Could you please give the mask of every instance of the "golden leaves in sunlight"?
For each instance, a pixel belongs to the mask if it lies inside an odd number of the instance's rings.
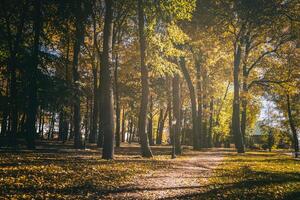
[[[223,164],[220,165],[215,171],[215,175],[210,180],[218,194],[221,199],[244,199],[245,196],[248,199],[293,199],[295,193],[300,190],[300,163],[289,156],[279,153],[254,152],[250,152],[243,155],[229,155]]]
[[[133,158],[129,156],[125,157],[120,157],[113,161],[107,161],[99,159],[99,155],[95,155],[90,157],[85,156],[81,157],[64,153],[57,154],[29,153],[15,154],[5,153],[0,156],[0,181],[1,195],[6,198],[13,199],[89,199],[89,195],[101,195],[104,190],[111,190],[119,187],[123,184],[129,182],[134,175],[144,173],[159,166],[159,160],[166,159],[163,157],[145,162],[140,158]]]

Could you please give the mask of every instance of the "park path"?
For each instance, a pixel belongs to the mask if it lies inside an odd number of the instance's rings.
[[[198,194],[203,192],[207,189],[208,179],[212,174],[212,170],[222,162],[223,154],[219,152],[197,152],[192,155],[182,159],[178,159],[170,160],[170,165],[166,168],[154,170],[146,174],[142,174],[135,177],[132,182],[125,185],[120,188],[119,192],[108,194],[100,199],[163,199],[177,199],[192,195]]]

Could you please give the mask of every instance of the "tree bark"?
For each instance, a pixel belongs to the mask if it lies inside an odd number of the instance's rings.
[[[172,84],[173,94],[173,108],[174,130],[174,134],[173,138],[175,145],[175,153],[176,155],[180,155],[182,153],[181,148],[181,119],[180,114],[181,110],[180,95],[180,81],[179,76],[177,73],[173,78]]]
[[[121,123],[120,118],[121,113],[120,104],[119,92],[118,81],[118,69],[119,65],[118,58],[118,53],[116,53],[115,58],[115,65],[114,76],[115,80],[114,82],[115,88],[115,92],[116,116],[116,130],[115,134],[116,138],[116,147],[120,147],[121,138],[120,137],[120,128]]]
[[[202,128],[203,120],[202,122],[203,108],[203,99],[202,88],[201,71],[201,66],[199,61],[197,59],[196,64],[196,69],[197,87],[197,92],[198,114],[198,122],[199,140],[199,148],[202,148],[204,145],[204,140]]]
[[[73,117],[74,129],[74,148],[78,149],[79,148],[83,148],[82,140],[81,125],[80,127],[81,121],[80,104],[79,83],[80,79],[78,70],[79,62],[78,63],[79,57],[81,44],[83,43],[84,37],[84,20],[82,8],[82,2],[83,1],[79,0],[75,2],[76,10],[76,20],[75,25],[76,27],[75,36],[73,60],[73,82],[75,90],[74,103],[73,108],[74,113]]]
[[[89,143],[96,143],[96,140],[98,128],[98,124],[99,108],[99,102],[98,81],[98,69],[99,65],[97,61],[96,62],[97,53],[96,55],[97,43],[96,24],[96,20],[94,15],[93,18],[93,59],[92,63],[93,81],[93,101],[92,116],[92,120],[91,131],[89,137]]]
[[[286,98],[287,104],[287,108],[289,124],[293,135],[293,142],[295,153],[295,157],[298,158],[299,150],[299,143],[297,131],[294,121],[293,115],[292,114],[292,110],[290,100],[290,96],[288,93],[286,96],[287,100]]]
[[[150,97],[150,106],[149,110],[148,125],[147,134],[148,132],[149,145],[152,146],[154,145],[153,134],[153,100],[151,95]]]
[[[38,105],[37,92],[37,79],[38,71],[39,55],[40,37],[42,29],[43,22],[41,9],[42,5],[42,1],[40,0],[36,0],[35,3],[34,7],[35,11],[35,18],[33,26],[34,34],[34,41],[32,53],[32,64],[30,67],[29,76],[28,78],[29,82],[28,87],[29,85],[29,98],[27,111],[26,124],[26,132],[27,148],[30,149],[35,149],[36,126],[36,118]]]
[[[213,122],[213,116],[214,108],[213,110],[214,105],[214,101],[213,97],[211,97],[210,104],[210,109],[209,116],[210,114],[209,121],[208,137],[207,142],[207,147],[210,148],[212,147],[212,138]]]
[[[195,90],[189,73],[186,67],[185,59],[184,57],[180,57],[180,59],[179,63],[184,76],[188,86],[189,90],[191,103],[192,108],[192,112],[193,130],[193,147],[196,151],[197,150],[200,148],[199,143],[199,134],[198,127],[199,127],[198,123],[196,99]]]
[[[244,147],[243,136],[242,138],[240,123],[240,108],[239,79],[239,72],[241,57],[241,48],[239,44],[236,44],[235,47],[233,72],[234,78],[234,94],[233,105],[232,124],[232,132],[234,139],[235,145],[238,153],[243,153],[245,152]]]
[[[141,76],[142,94],[140,108],[138,124],[138,130],[140,138],[141,146],[141,153],[143,157],[151,157],[153,156],[150,148],[149,145],[148,137],[145,129],[146,127],[147,115],[148,105],[149,87],[148,72],[148,68],[145,62],[146,50],[146,40],[144,32],[144,13],[143,0],[138,0],[138,18],[139,34],[140,52]]]
[[[27,2],[25,2],[22,9],[22,13],[20,16],[20,22],[17,27],[17,32],[15,38],[14,44],[11,48],[10,57],[8,64],[8,68],[10,76],[10,91],[9,100],[10,104],[9,117],[10,119],[8,128],[10,132],[10,136],[9,138],[11,147],[16,147],[17,145],[17,134],[18,120],[18,116],[17,95],[17,83],[16,85],[17,79],[16,69],[17,61],[17,54],[19,53],[21,44],[22,42],[22,38],[25,21],[27,17],[28,6]],[[7,31],[10,32],[10,30]]]
[[[100,108],[101,112],[101,117],[102,127],[104,135],[103,140],[103,144],[102,159],[114,159],[114,141],[115,137],[114,128],[114,117],[113,98],[112,67],[112,48],[113,26],[113,6],[114,0],[105,0],[106,9],[105,16],[104,26],[103,45],[103,52],[102,65],[100,70],[101,72],[100,84],[101,90],[101,95],[102,95]]]
[[[121,141],[124,142],[125,142],[125,130],[126,132],[125,127],[125,108],[123,108],[122,111],[122,117],[121,128],[122,126],[121,135]]]
[[[167,116],[168,118],[169,109],[169,105],[164,113],[163,114],[163,109],[161,109],[160,114],[158,125],[157,132],[156,140],[156,144],[160,145],[161,143],[162,145],[162,141],[164,126]]]
[[[242,89],[243,93],[242,100],[241,104],[242,104],[241,122],[241,132],[243,139],[244,143],[245,141],[246,131],[247,113],[247,96],[246,96],[248,92],[248,86],[247,82],[248,76],[246,65],[243,65],[243,80]]]

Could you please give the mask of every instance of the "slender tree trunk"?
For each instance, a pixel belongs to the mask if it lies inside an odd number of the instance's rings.
[[[243,136],[242,138],[240,123],[240,105],[239,86],[239,72],[241,56],[241,48],[238,43],[235,48],[234,59],[234,68],[233,72],[234,76],[234,94],[233,105],[232,124],[232,132],[234,139],[236,148],[238,153],[243,153],[245,152],[244,147]]]
[[[62,109],[59,113],[59,136],[58,140],[62,141],[63,136],[64,134],[63,125],[65,120],[64,117],[65,117]]]
[[[203,106],[202,115],[202,133],[203,147],[207,148],[208,146],[208,130],[209,112],[208,88],[209,87],[208,80],[209,82],[208,77],[207,70],[204,68],[202,71],[203,88],[202,89],[202,108]]]
[[[113,26],[113,6],[114,0],[105,0],[106,9],[105,16],[104,28],[103,43],[103,56],[102,61],[103,65],[100,70],[101,72],[101,79],[100,77],[101,85],[100,83],[102,99],[101,100],[101,119],[103,127],[104,138],[103,139],[103,144],[102,159],[114,159],[114,141],[115,137],[114,130],[114,116],[113,99],[113,95],[112,70],[111,71],[112,65],[112,48]]]
[[[141,146],[141,153],[143,157],[152,157],[152,153],[150,148],[149,145],[148,137],[145,129],[146,129],[147,114],[148,106],[149,87],[148,72],[148,68],[145,62],[146,50],[146,40],[144,32],[144,11],[143,0],[138,0],[138,17],[139,35],[140,51],[141,77],[142,93],[140,109],[138,125],[138,129],[140,138]]]
[[[41,129],[41,133],[40,136],[41,134],[41,139],[44,139],[44,130],[45,120],[45,116],[43,113],[42,118],[42,122],[41,127],[42,125]]]
[[[98,126],[99,107],[99,102],[98,104],[99,99],[98,82],[98,63],[96,60],[96,48],[97,43],[96,26],[96,21],[97,20],[93,19],[93,28],[94,36],[93,34],[94,39],[93,54],[93,62],[92,60],[93,66],[93,102],[92,121],[91,132],[89,136],[89,143],[96,143],[96,141]]]
[[[130,145],[131,141],[131,140],[133,132],[133,122],[132,118],[131,118],[128,124],[128,136],[127,140]]]
[[[121,136],[121,141],[124,142],[125,142],[125,108],[123,108],[122,111],[122,123],[121,121],[122,126],[120,127],[122,127]]]
[[[115,82],[114,80],[115,88],[115,92],[116,116],[116,130],[115,134],[116,138],[116,147],[120,147],[120,127],[121,123],[120,118],[121,113],[120,104],[119,92],[118,81],[118,69],[119,65],[118,58],[118,53],[116,53],[115,58],[115,67],[114,74]]]
[[[185,59],[186,58],[182,57],[180,59],[180,66],[186,81],[189,89],[191,104],[192,108],[192,112],[193,130],[193,147],[196,151],[197,150],[200,148],[199,143],[199,135],[198,126],[199,128],[198,122],[197,111],[197,107],[195,91],[190,75],[186,67]]]
[[[81,44],[83,43],[84,37],[84,18],[82,8],[83,1],[79,0],[75,2],[76,16],[75,28],[76,26],[75,37],[73,59],[73,80],[74,88],[76,89],[76,93],[74,97],[74,103],[73,108],[74,113],[73,117],[74,129],[74,148],[81,148],[83,147],[82,140],[81,125],[80,127],[81,121],[80,103],[79,84],[80,78],[78,70],[79,66],[79,57]]]
[[[4,136],[6,135],[7,129],[7,122],[8,114],[7,110],[4,110],[2,115],[1,130],[1,135]]]
[[[174,134],[173,139],[175,143],[175,153],[176,155],[180,155],[182,151],[181,150],[181,119],[180,114],[181,110],[180,95],[180,81],[179,76],[180,75],[176,74],[173,79],[172,83],[173,95],[173,110],[174,128]]]
[[[163,111],[164,113],[163,109],[160,109],[159,117],[157,126],[156,137],[156,144],[161,144],[162,139],[162,135],[160,135],[160,126],[162,125],[163,115]]]
[[[212,146],[212,139],[213,135],[212,137],[213,123],[213,114],[214,110],[213,109],[214,105],[214,101],[213,97],[211,97],[210,104],[210,109],[209,116],[210,114],[209,121],[209,127],[208,134],[208,138],[207,142],[208,148],[211,148]]]
[[[203,129],[202,124],[203,126],[203,120],[202,122],[203,116],[203,94],[202,94],[203,92],[201,76],[201,65],[199,61],[197,59],[196,64],[196,70],[197,88],[197,92],[198,114],[198,122],[199,140],[199,148],[202,148],[204,145]]]
[[[168,102],[168,107],[170,108],[168,112],[168,118],[169,134],[169,142],[172,146],[173,144],[173,133],[172,116],[173,105],[172,102],[172,96],[171,92],[172,88],[171,88],[172,86],[171,79],[168,79],[168,92],[167,90],[168,94],[167,96]]]
[[[294,121],[293,115],[292,114],[292,110],[290,100],[290,95],[288,94],[286,95],[287,101],[287,106],[288,118],[290,126],[293,136],[293,143],[295,152],[295,156],[297,159],[299,152],[299,143],[297,131]]]
[[[38,133],[39,137],[41,137],[41,131],[42,123],[43,113],[42,109],[40,109],[39,114],[39,120]]]
[[[148,135],[149,143],[152,147],[154,145],[153,134],[153,100],[151,95],[150,98],[150,106],[149,110],[148,125],[148,129],[147,131]]]

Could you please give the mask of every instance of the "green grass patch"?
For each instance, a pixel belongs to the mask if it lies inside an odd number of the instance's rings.
[[[246,200],[255,199],[284,199],[293,200],[300,199],[300,161],[294,159],[289,156],[277,153],[254,152],[250,152],[241,155],[235,154],[227,156],[222,164],[218,166],[210,180],[210,188],[202,197],[206,199],[248,199]]]

